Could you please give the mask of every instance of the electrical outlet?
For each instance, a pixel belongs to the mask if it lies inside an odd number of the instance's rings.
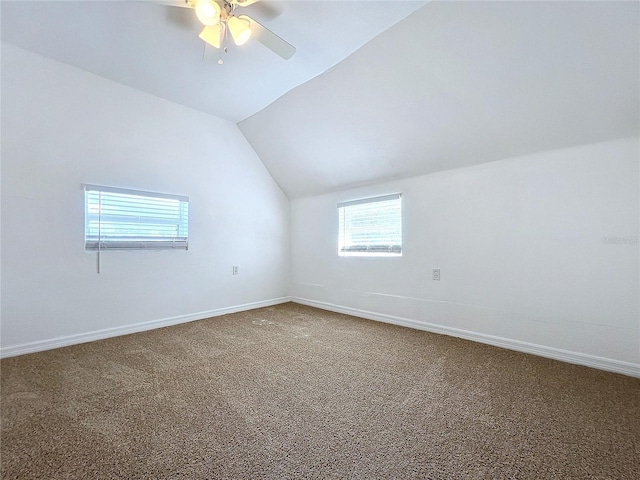
[[[238,275],[239,273],[239,266],[233,266],[232,274],[234,275]]]
[[[433,270],[432,277],[434,281],[440,281],[440,269],[438,268],[434,268]]]

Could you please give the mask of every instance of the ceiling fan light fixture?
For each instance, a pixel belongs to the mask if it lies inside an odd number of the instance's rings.
[[[250,23],[249,19],[244,15],[239,17],[231,16],[227,19],[227,25],[235,44],[238,45],[242,45],[248,41],[251,36],[251,32]]]
[[[206,26],[199,35],[202,40],[216,48],[221,48],[223,36],[223,25],[220,23],[212,26]]]
[[[220,23],[220,19],[221,9],[219,4],[213,0],[198,0],[195,6],[195,9],[197,17],[202,24],[206,26],[212,26]]]

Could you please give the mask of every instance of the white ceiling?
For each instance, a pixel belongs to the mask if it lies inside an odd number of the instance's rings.
[[[230,48],[221,67],[215,53],[203,56],[203,42],[197,37],[200,27],[192,10],[164,7],[148,2],[115,1],[35,2],[1,0],[2,39],[17,46],[236,123],[289,198],[310,195],[388,179],[423,174],[547,150],[636,135],[640,127],[640,2],[518,1],[498,2],[314,1],[280,2],[271,0],[246,8],[246,12],[298,48],[296,55],[287,62],[256,42]]]
[[[57,1],[1,0],[2,40],[25,49],[175,102],[200,110],[236,123],[260,110],[291,89],[326,71],[372,38],[424,5],[426,1],[287,1],[267,0],[242,9],[248,14],[296,47],[298,52],[287,62],[256,41],[237,48],[230,42],[229,53],[223,55],[224,65],[218,65],[219,51],[204,44],[197,36],[202,28],[192,9],[162,6],[160,1]]]
[[[317,194],[398,177],[407,177],[543,151],[637,135],[640,127],[640,2],[475,2],[432,2],[373,40],[333,69],[293,90],[238,126],[284,191],[291,197]]]

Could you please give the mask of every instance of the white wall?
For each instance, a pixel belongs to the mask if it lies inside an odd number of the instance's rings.
[[[299,301],[376,318],[444,332],[634,374],[640,373],[639,278],[639,146],[636,138],[560,150],[292,201],[289,238],[289,203],[235,125],[4,44],[2,48],[2,211],[1,344],[3,355],[60,345],[152,326],[143,322],[181,321],[292,295]],[[102,274],[96,274],[95,255],[83,252],[83,182],[189,195],[191,202],[191,242],[189,252],[117,252],[104,254]],[[345,258],[337,256],[337,201],[402,191],[404,206],[404,255],[400,258]],[[431,268],[441,267],[442,281],[431,281]],[[240,265],[241,274],[232,277],[231,265]]]
[[[8,45],[2,44],[2,303],[1,346],[5,355],[89,339],[92,332],[109,330],[106,334],[124,333],[132,325],[166,319],[171,322],[195,318],[256,302],[266,302],[286,296],[289,282],[289,202],[234,124],[152,96]],[[190,251],[121,252],[103,253],[102,274],[96,274],[96,255],[84,252],[84,219],[82,182],[190,196]],[[240,275],[232,276],[232,265],[240,265]]]
[[[443,332],[572,361],[640,375],[639,280],[639,156],[638,137],[543,153],[292,201],[292,295],[300,301],[327,308]],[[404,248],[402,258],[338,257],[337,252],[337,202],[395,192],[403,193]],[[441,268],[441,282],[430,279],[433,267]]]

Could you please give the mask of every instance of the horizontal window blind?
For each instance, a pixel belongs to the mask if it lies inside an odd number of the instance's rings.
[[[338,203],[339,221],[339,238],[338,243],[339,255],[359,255],[380,256],[402,255],[402,227],[401,194],[393,194],[384,196]]]
[[[188,225],[189,197],[90,185],[85,185],[85,250],[165,249],[188,249]]]

